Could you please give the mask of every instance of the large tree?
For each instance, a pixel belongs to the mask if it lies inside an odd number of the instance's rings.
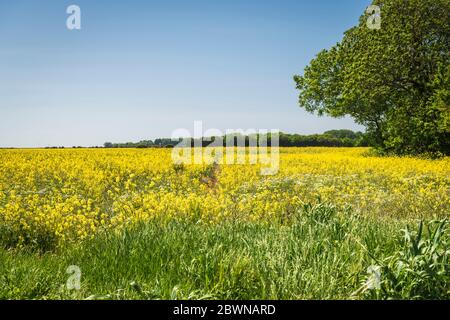
[[[369,14],[362,15],[358,25],[345,32],[342,41],[330,49],[321,51],[305,69],[303,76],[294,76],[299,92],[299,104],[308,111],[339,117],[350,115],[356,122],[365,126],[375,145],[385,151],[401,154],[436,153],[450,154],[450,0],[376,0],[372,3],[381,9],[381,29],[370,28],[367,24]]]

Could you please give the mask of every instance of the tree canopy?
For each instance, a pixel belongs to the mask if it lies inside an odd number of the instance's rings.
[[[422,153],[443,154],[450,155],[450,0],[376,0],[372,2],[381,9],[381,28],[377,30],[367,27],[368,14],[362,15],[358,25],[346,31],[342,40],[330,49],[321,51],[305,69],[303,75],[294,77],[299,94],[300,106],[311,112],[321,115],[326,114],[334,117],[351,116],[356,122],[365,126],[372,143],[381,150],[398,154],[418,154]]]
[[[322,134],[303,135],[297,134],[279,133],[279,141],[278,143],[280,147],[300,147],[313,146],[336,147],[355,147],[368,146],[367,136],[360,132],[355,132],[343,129],[344,130],[333,130],[327,131]],[[117,143],[105,142],[104,145],[105,148],[147,148],[172,147],[183,141],[181,138],[176,139],[164,138],[159,138],[154,140],[146,140],[138,142]],[[185,142],[192,147],[197,146],[207,147],[216,139],[222,140],[222,145],[226,146],[228,142],[227,135],[220,137],[204,137],[195,139],[193,138],[185,138]],[[249,146],[250,136],[246,135],[232,134],[233,140],[233,145],[237,145],[237,136],[244,138],[245,146]],[[267,135],[267,141],[271,146],[271,136]]]

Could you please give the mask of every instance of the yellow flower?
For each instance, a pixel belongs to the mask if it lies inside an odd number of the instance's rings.
[[[359,214],[379,216],[392,215],[399,217],[448,217],[450,212],[450,159],[430,160],[410,158],[388,157],[381,158],[368,156],[366,148],[280,148],[280,172],[274,176],[260,176],[260,165],[245,164],[231,165],[220,165],[217,170],[207,173],[205,165],[185,165],[182,171],[173,169],[170,149],[100,149],[46,150],[0,150],[0,223],[5,224],[17,234],[19,245],[45,234],[53,234],[60,243],[91,237],[103,230],[118,230],[126,225],[156,217],[167,219],[189,218],[206,223],[218,223],[223,219],[239,219],[271,222],[278,215],[288,215],[307,203],[321,201],[330,202],[340,208],[350,207]]]

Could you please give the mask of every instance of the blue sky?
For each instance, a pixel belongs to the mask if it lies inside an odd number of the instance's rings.
[[[205,129],[279,129],[285,132],[316,133],[338,128],[361,129],[350,119],[332,119],[308,114],[298,106],[293,74],[299,74],[320,49],[331,47],[341,39],[344,31],[357,23],[358,19],[371,0],[229,0],[225,1],[205,0],[128,1],[0,0],[0,146],[28,147],[62,145],[101,145],[104,141],[123,142],[159,137],[170,137],[174,129],[185,128],[193,132],[194,120],[201,120]],[[70,31],[66,27],[66,9],[71,3],[81,7],[81,30]]]

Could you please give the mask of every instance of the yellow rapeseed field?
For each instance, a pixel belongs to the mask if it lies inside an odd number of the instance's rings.
[[[271,221],[289,216],[306,203],[321,201],[331,203],[340,208],[349,208],[358,214],[387,218],[448,217],[450,212],[449,188],[450,182],[450,159],[431,160],[411,158],[377,157],[367,155],[368,148],[280,148],[280,173],[272,176],[261,176],[259,165],[174,165],[171,159],[171,149],[96,149],[0,150],[0,227],[20,246],[35,241],[54,239],[58,244],[91,237],[102,230],[117,229],[127,224],[156,217],[163,219],[182,218],[196,219],[201,223],[216,223],[226,218]]]

